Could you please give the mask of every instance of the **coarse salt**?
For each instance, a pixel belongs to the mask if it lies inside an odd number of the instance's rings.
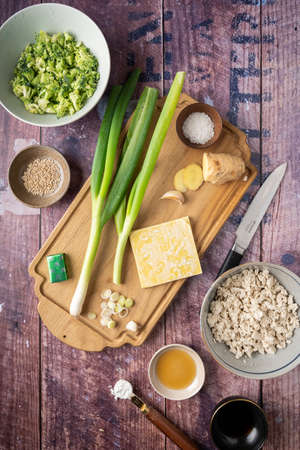
[[[204,144],[208,142],[214,135],[214,123],[211,119],[206,113],[200,112],[194,112],[189,115],[185,120],[183,124],[182,129],[184,135],[191,143],[196,144]]]

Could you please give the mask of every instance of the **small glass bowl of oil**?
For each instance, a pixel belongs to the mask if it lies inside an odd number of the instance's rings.
[[[154,354],[149,364],[148,370],[148,374],[150,382],[155,391],[165,398],[172,400],[183,400],[191,397],[197,393],[203,385],[205,377],[205,371],[203,363],[199,355],[194,350],[187,346],[180,344],[173,344],[162,347]]]

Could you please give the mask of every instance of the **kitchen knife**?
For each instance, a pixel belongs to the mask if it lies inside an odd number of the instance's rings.
[[[283,163],[274,170],[268,177],[256,194],[242,220],[236,232],[236,239],[232,248],[229,252],[217,276],[218,277],[226,271],[238,265],[242,259],[243,255],[255,233],[277,190],[286,171],[287,163]]]

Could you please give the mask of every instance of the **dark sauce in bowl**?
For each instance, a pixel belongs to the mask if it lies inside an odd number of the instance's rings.
[[[225,401],[217,406],[213,415],[211,423],[211,430],[212,438],[219,449],[257,450],[261,448],[267,435],[267,424],[265,416],[261,408],[256,403],[246,399],[234,399]]]

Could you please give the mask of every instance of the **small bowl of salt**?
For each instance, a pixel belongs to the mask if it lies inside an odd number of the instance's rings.
[[[184,108],[177,117],[176,126],[176,130],[179,137],[184,144],[190,147],[198,149],[206,148],[214,144],[219,139],[222,129],[222,118],[215,108],[209,105],[202,103],[193,103]]]

